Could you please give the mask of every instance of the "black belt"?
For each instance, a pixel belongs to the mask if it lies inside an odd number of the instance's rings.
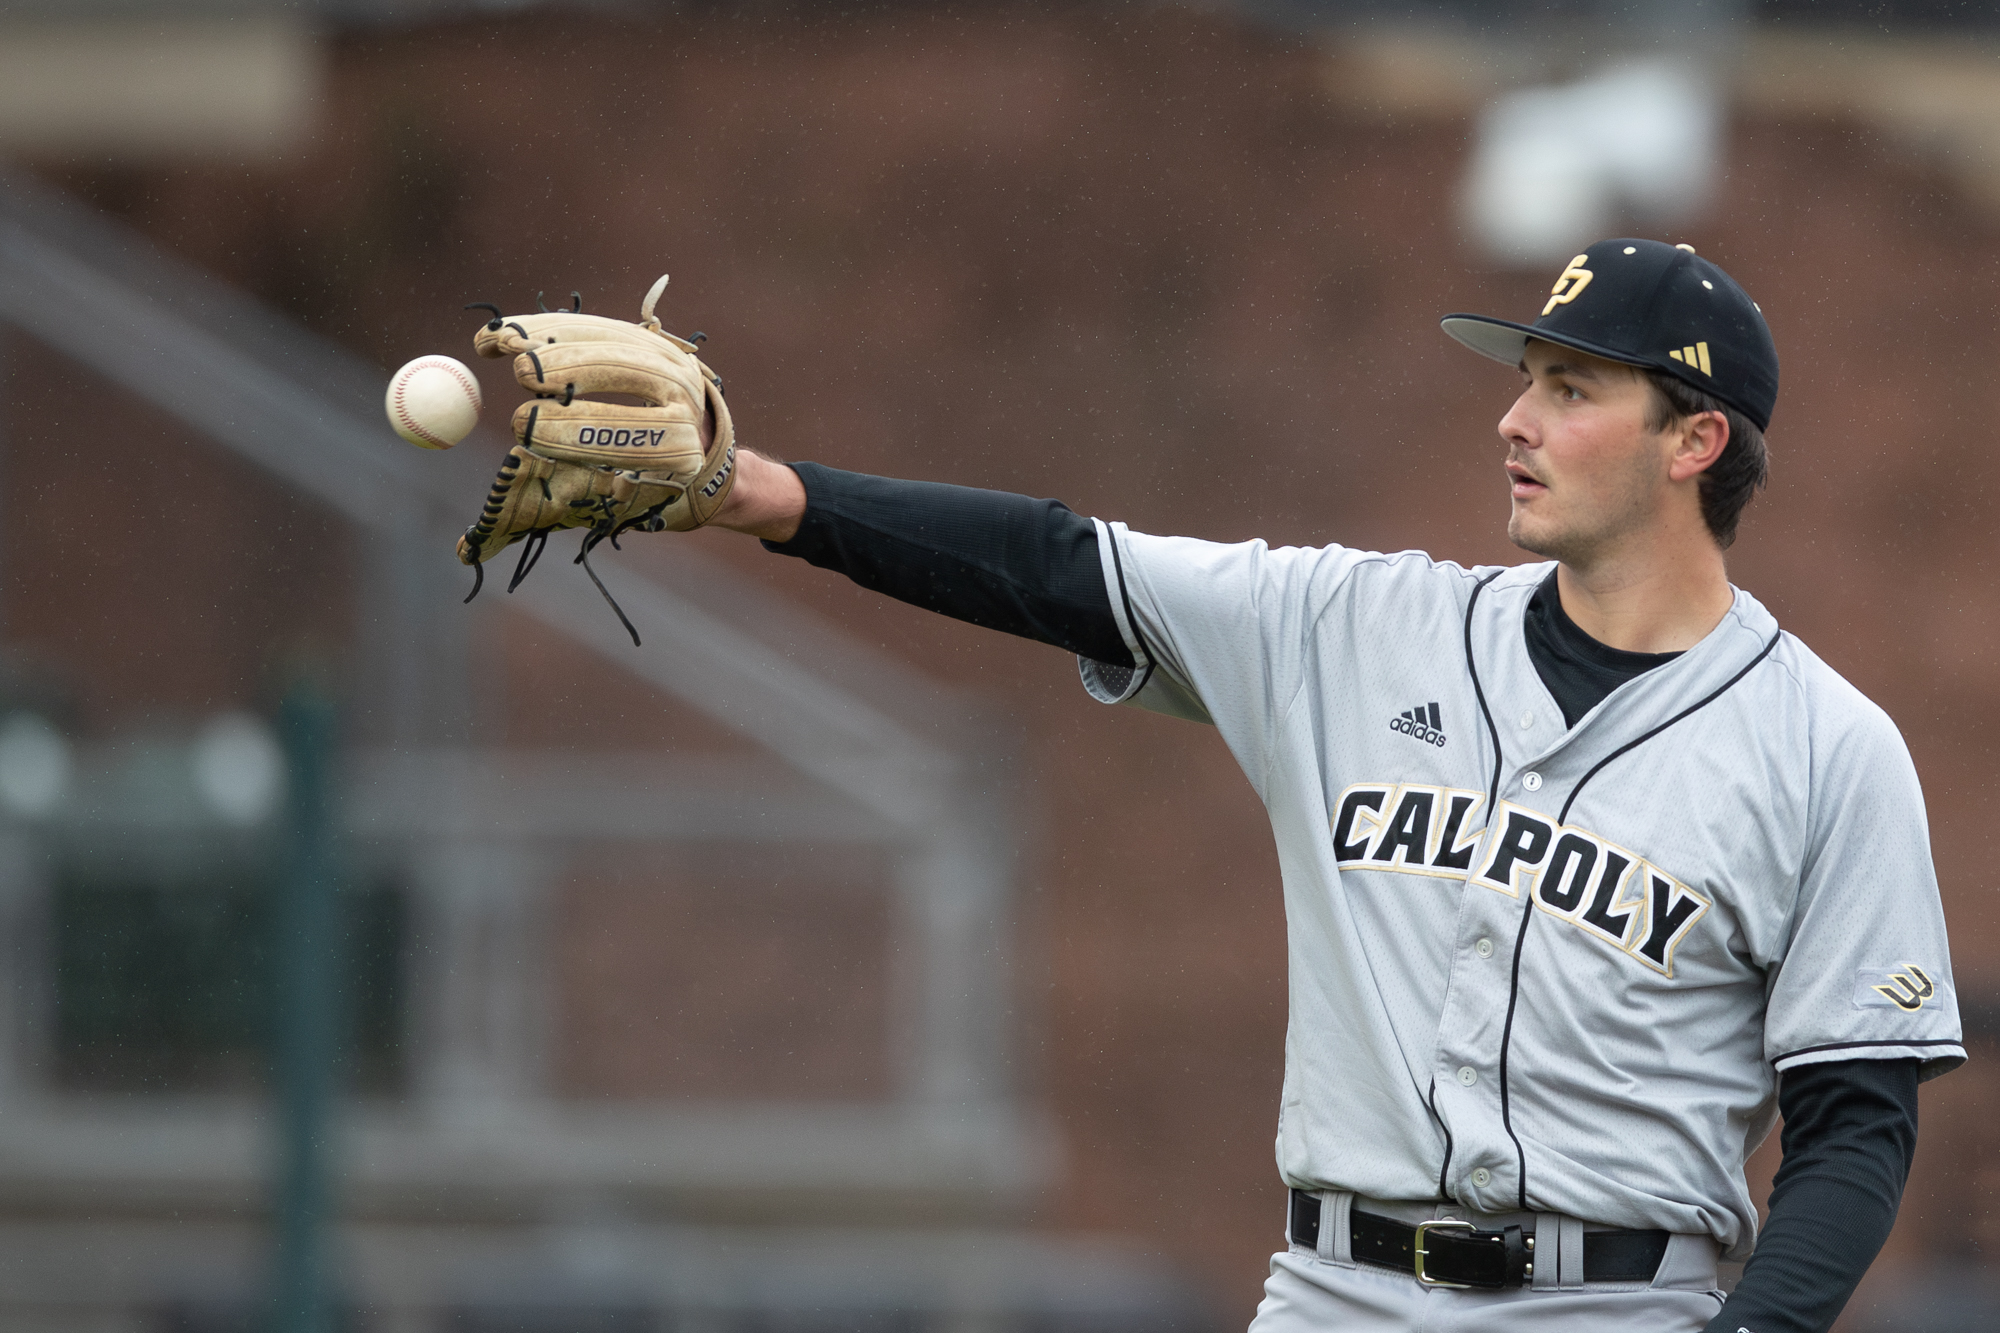
[[[1516,1225],[1492,1232],[1474,1229],[1470,1223],[1432,1221],[1414,1225],[1351,1208],[1349,1216],[1353,1259],[1415,1275],[1427,1285],[1496,1289],[1518,1288],[1533,1276],[1535,1238]],[[1671,1233],[1658,1229],[1589,1231],[1583,1234],[1583,1276],[1586,1281],[1651,1282],[1664,1256]],[[1318,1247],[1322,1202],[1312,1194],[1295,1189],[1290,1192],[1290,1240],[1311,1249]]]

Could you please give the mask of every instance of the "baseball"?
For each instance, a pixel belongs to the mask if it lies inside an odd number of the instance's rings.
[[[452,357],[434,354],[416,358],[397,371],[390,381],[386,397],[386,411],[391,424],[402,438],[420,447],[437,450],[448,449],[464,438],[475,425],[482,404],[479,383],[467,366]]]

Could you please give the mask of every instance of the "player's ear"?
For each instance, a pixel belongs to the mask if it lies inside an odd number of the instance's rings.
[[[1677,440],[1670,464],[1670,476],[1676,481],[1690,480],[1715,464],[1726,448],[1730,438],[1730,430],[1726,417],[1718,410],[1697,413],[1681,422],[1677,428]]]

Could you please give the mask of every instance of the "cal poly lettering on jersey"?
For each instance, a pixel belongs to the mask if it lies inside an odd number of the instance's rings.
[[[1470,868],[1486,829],[1474,816],[1484,794],[1421,784],[1362,783],[1347,788],[1336,803],[1332,826],[1336,858],[1343,865],[1465,881],[1516,898],[1528,893],[1537,908],[1671,978],[1674,951],[1710,907],[1709,901],[1644,857],[1580,827],[1562,824],[1535,810],[1504,801],[1476,873]]]
[[[1553,817],[1504,801],[1499,808],[1500,831],[1471,882],[1514,897],[1531,892],[1536,907],[1625,952],[1654,970],[1671,977],[1674,950],[1708,909],[1711,903],[1652,862],[1581,827],[1557,825]]]
[[[1485,829],[1474,813],[1485,801],[1484,793],[1407,782],[1403,784],[1357,784],[1347,789],[1337,804],[1332,826],[1337,860],[1344,862],[1365,861],[1369,868],[1464,880]]]

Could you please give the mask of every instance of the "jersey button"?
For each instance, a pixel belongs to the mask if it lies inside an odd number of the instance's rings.
[[[1492,1173],[1486,1168],[1480,1167],[1474,1169],[1471,1175],[1471,1181],[1476,1187],[1484,1188],[1490,1185],[1492,1181]]]
[[[1522,775],[1522,787],[1529,792],[1539,791],[1542,785],[1542,777],[1538,772],[1530,771]]]
[[[1524,730],[1531,729],[1534,723],[1535,717],[1532,711],[1522,713],[1519,719],[1519,726]]]
[[[1482,937],[1474,944],[1474,951],[1481,958],[1491,958],[1496,948],[1491,939]]]
[[[1456,1072],[1456,1078],[1463,1086],[1470,1087],[1476,1084],[1478,1077],[1477,1071],[1470,1066],[1462,1066]]]

